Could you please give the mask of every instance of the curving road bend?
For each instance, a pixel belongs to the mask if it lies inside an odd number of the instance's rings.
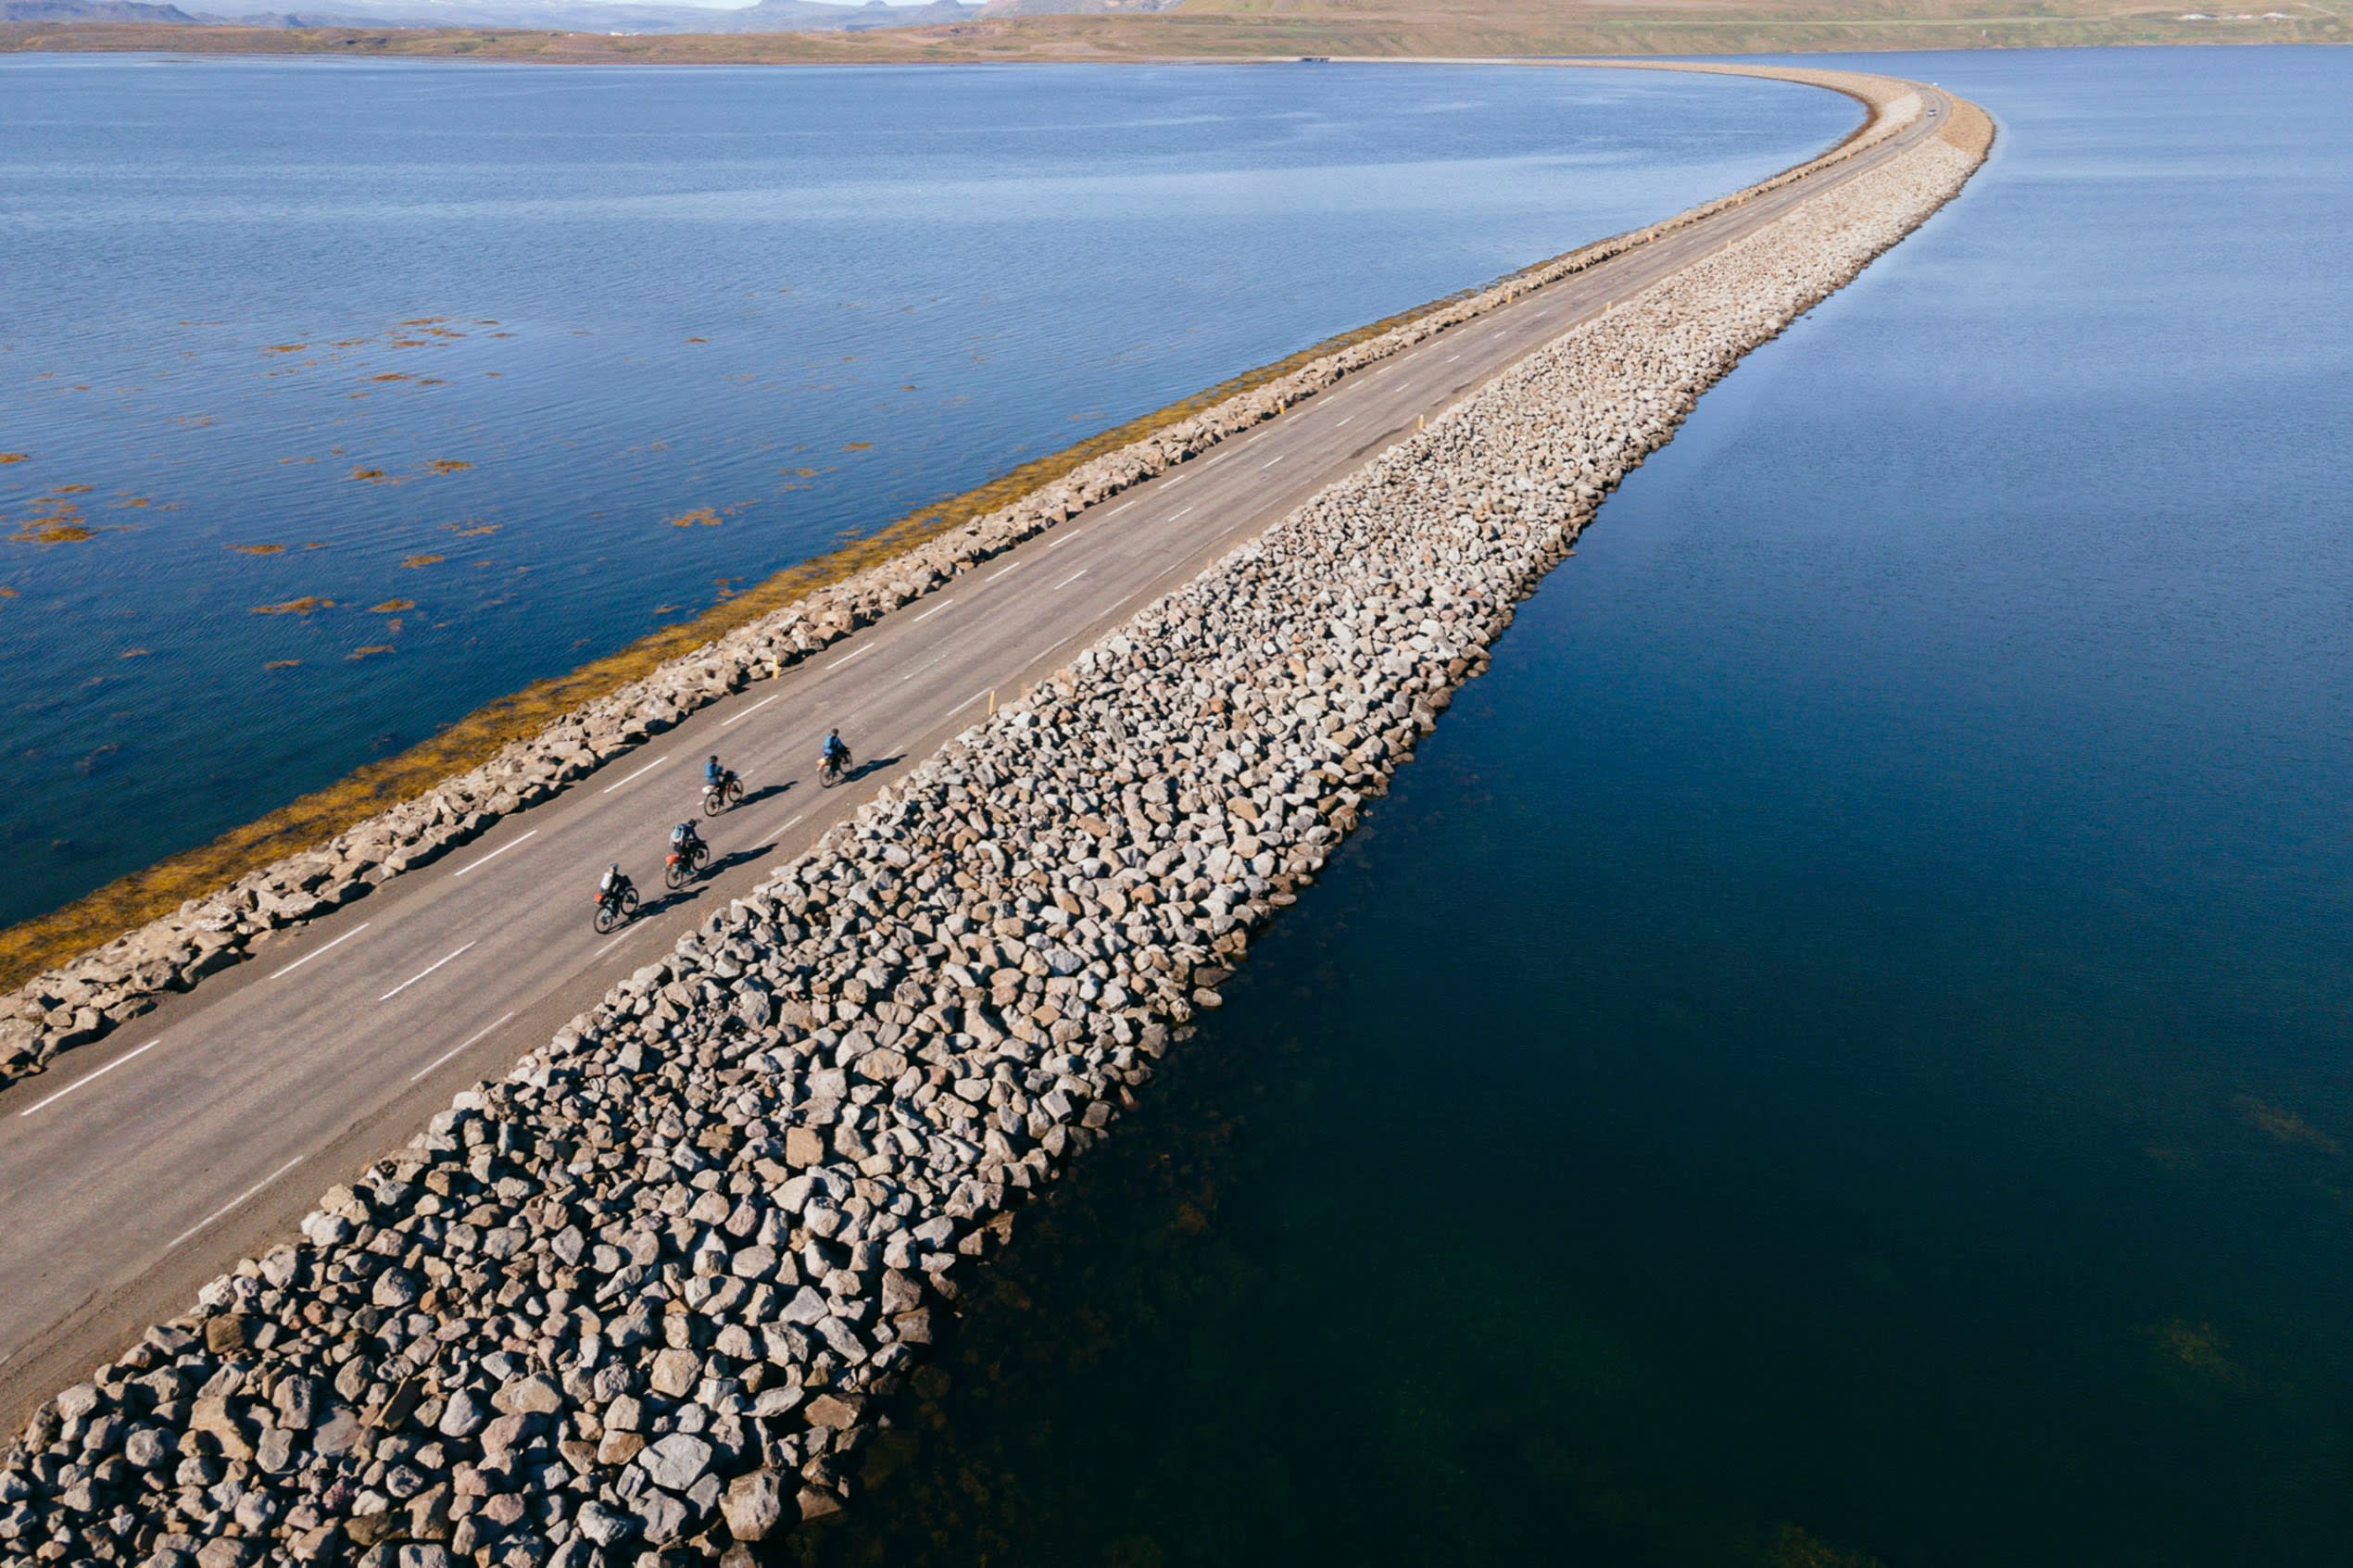
[[[37,1077],[0,1092],[0,1432],[154,1322],[185,1310],[201,1282],[285,1237],[320,1192],[402,1142],[463,1086],[497,1075],[730,897],[745,894],[909,766],[1092,640],[1533,349],[1691,261],[1754,232],[1813,194],[1870,169],[1942,127],[1950,100],[1922,86],[1932,111],[1875,148],[1549,286],[1392,357],[1155,480],[1105,501],[785,673],[719,703],[436,863],[396,878],[362,901],[273,939],[250,959]],[[618,859],[644,891],[648,909],[610,936],[591,930],[591,889],[605,862]],[[703,879],[672,894],[660,874],[668,826],[696,814],[715,854]],[[715,821],[698,817],[702,759],[715,751],[745,779],[746,799]],[[826,724],[838,723],[862,765],[843,788],[819,789],[812,766]]]

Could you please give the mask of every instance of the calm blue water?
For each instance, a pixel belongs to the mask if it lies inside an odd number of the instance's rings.
[[[31,455],[0,470],[0,923],[36,911],[278,805],[537,677],[562,671],[852,534],[1315,341],[1718,194],[1834,142],[1857,118],[1847,100],[1784,85],[1488,68],[619,69],[13,56],[0,66],[0,451]],[[97,531],[79,542],[40,543],[57,526]],[[333,608],[256,615],[308,597]]]
[[[1279,923],[1139,1118],[1066,1179],[967,1328],[936,1435],[837,1549],[845,1562],[1173,1564],[1506,1562],[1934,1568],[2344,1564],[2353,1534],[2353,53],[2219,50],[1864,57],[1958,89],[1999,116],[2001,146],[1961,200],[1713,392],[1667,452],[1631,477],[1319,886]]]

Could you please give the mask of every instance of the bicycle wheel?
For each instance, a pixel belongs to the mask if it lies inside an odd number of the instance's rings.
[[[601,900],[596,905],[593,920],[593,927],[598,935],[609,934],[621,917],[612,903]]]

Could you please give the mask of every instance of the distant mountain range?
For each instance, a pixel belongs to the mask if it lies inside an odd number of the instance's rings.
[[[175,25],[233,24],[273,27],[361,26],[379,28],[498,28],[553,31],[681,33],[856,31],[951,23],[978,16],[984,6],[950,0],[896,6],[878,0],[857,5],[811,0],[761,0],[754,6],[726,9],[673,5],[591,4],[577,0],[331,0],[318,12],[223,13],[134,0],[0,0],[0,22],[124,22]],[[1063,8],[1060,0],[1013,0],[1021,9]],[[1093,8],[1084,0],[1070,0],[1068,9]]]

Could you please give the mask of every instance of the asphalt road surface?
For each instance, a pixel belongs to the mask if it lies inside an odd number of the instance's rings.
[[[1950,107],[1930,93],[1938,112],[1859,157],[1547,287],[1385,360],[1171,471],[1094,508],[773,679],[724,700],[434,864],[397,877],[366,898],[262,944],[256,957],[0,1095],[0,1421],[10,1433],[34,1404],[111,1356],[148,1323],[185,1311],[204,1280],[287,1237],[321,1191],[396,1148],[459,1089],[499,1073],[729,898],[746,893],[904,770],[1090,642],[1530,351],[1622,298],[1935,131]],[[604,865],[617,859],[639,884],[647,909],[610,936],[592,930],[592,889]],[[695,815],[714,852],[703,878],[673,894],[661,875],[668,827]],[[698,816],[703,759],[713,751],[743,777],[745,800],[715,820]],[[842,786],[822,791],[814,780],[819,741],[837,722],[859,764]]]

